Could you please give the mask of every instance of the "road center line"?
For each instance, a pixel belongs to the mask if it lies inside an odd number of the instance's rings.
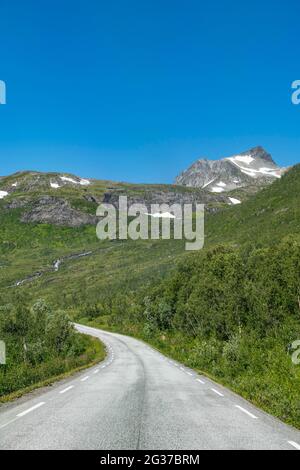
[[[211,388],[212,391],[221,397],[224,397],[224,395],[215,389],[213,388]]]
[[[17,413],[17,417],[22,417],[35,410],[39,408],[44,405],[45,405],[45,402],[41,402],[28,409],[18,414]]]
[[[67,392],[73,388],[74,388],[74,385],[72,385],[59,392],[61,394],[63,394]]]
[[[251,413],[249,411],[238,405],[235,405],[235,407],[239,409],[239,410],[243,412],[249,416],[254,419],[258,419],[258,417]]]
[[[289,444],[298,450],[300,450],[300,445],[293,441],[288,441]]]
[[[80,380],[83,382],[89,379],[89,376],[87,376],[83,378]]]

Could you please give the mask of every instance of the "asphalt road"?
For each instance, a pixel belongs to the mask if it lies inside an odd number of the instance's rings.
[[[101,338],[107,346],[109,353],[105,362],[50,387],[39,390],[12,403],[0,406],[0,449],[80,449],[123,450],[140,449],[144,450],[227,449],[300,449],[300,432],[284,424],[261,411],[227,389],[171,360],[135,339],[90,328],[78,326],[79,331]]]

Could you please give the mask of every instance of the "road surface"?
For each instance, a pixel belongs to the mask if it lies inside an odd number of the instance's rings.
[[[210,380],[167,358],[143,343],[135,339],[82,326],[77,326],[80,331],[101,338],[108,347],[108,356],[104,362],[68,379],[30,394],[12,403],[0,406],[0,449],[79,449],[124,450],[139,449],[143,450],[262,449],[300,449],[300,432],[269,416],[238,396]]]

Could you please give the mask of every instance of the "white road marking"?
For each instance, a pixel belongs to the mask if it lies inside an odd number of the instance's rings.
[[[206,383],[200,379],[196,379],[198,382],[204,385]]]
[[[249,411],[238,405],[235,405],[236,409],[237,408],[249,416],[254,419],[258,419],[258,417],[251,413]]]
[[[224,395],[215,389],[213,388],[211,388],[212,391],[218,395],[222,397],[224,397]]]
[[[18,419],[16,416],[15,418],[4,424],[0,426],[0,429],[2,429],[6,427],[14,422]]]
[[[194,375],[190,372],[187,372],[188,375],[192,376]]]
[[[185,371],[186,370],[182,367],[180,367],[180,371],[181,369],[184,373]]]
[[[103,369],[107,366],[105,365],[101,366],[101,368]]]
[[[74,385],[72,385],[59,392],[61,394],[63,394],[67,392],[73,388],[74,388]]]
[[[83,382],[89,379],[89,376],[87,376],[83,378],[80,380]]]
[[[293,441],[288,441],[289,444],[298,450],[300,450],[300,445]]]
[[[97,369],[92,373],[97,374],[99,371],[99,369]]]
[[[35,410],[39,408],[44,405],[45,405],[45,402],[41,402],[28,409],[18,414],[17,413],[17,417],[22,417]]]

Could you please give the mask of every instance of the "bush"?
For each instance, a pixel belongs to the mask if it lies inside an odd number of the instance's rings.
[[[22,298],[22,302],[18,300],[15,305],[5,305],[0,308],[0,338],[5,341],[7,353],[7,364],[0,366],[0,397],[26,387],[45,380],[51,377],[63,374],[72,369],[89,363],[98,355],[104,356],[104,349],[99,348],[100,342],[76,333],[66,313],[62,311],[54,311],[43,300],[39,300],[30,308]]]

